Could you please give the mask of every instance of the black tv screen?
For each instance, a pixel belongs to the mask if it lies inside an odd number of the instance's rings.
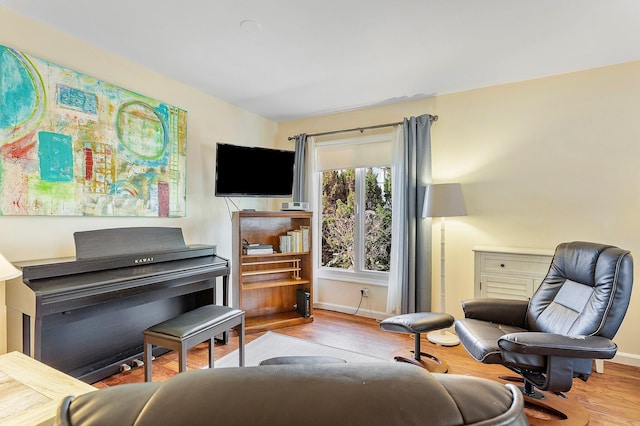
[[[217,142],[216,158],[215,196],[224,197],[262,197],[287,198],[292,196],[294,161],[295,152],[268,148],[241,146]]]

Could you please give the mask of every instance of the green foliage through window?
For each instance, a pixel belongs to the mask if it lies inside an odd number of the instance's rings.
[[[327,171],[322,173],[322,241],[321,266],[349,270],[357,270],[389,272],[391,241],[391,168],[381,167],[379,168],[349,169]],[[362,264],[358,265],[358,249],[362,254]],[[364,195],[359,194],[364,190]],[[358,208],[361,204],[364,208]],[[359,183],[361,178],[363,183]]]

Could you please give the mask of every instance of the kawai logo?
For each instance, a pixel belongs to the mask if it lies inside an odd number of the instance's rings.
[[[148,263],[153,261],[155,259],[152,257],[146,257],[148,258],[143,258],[135,259],[134,262],[135,264]]]

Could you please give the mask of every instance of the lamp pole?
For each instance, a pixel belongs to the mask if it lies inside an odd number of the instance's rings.
[[[446,218],[441,216],[440,231],[441,229],[440,253],[441,251],[440,272],[440,309],[442,312],[446,312],[446,308],[445,303],[446,303],[445,292],[445,226]]]
[[[440,227],[441,231],[440,242],[440,312],[446,312],[446,302],[445,267],[445,227],[446,219],[443,215],[440,220]],[[427,338],[430,342],[444,346],[457,346],[460,342],[458,338],[455,334],[444,329],[431,332],[427,334]]]
[[[422,217],[441,217],[440,254],[440,310],[446,313],[445,257],[445,227],[446,217],[453,216],[463,216],[467,215],[465,203],[460,184],[456,183],[448,183],[444,184],[431,184],[426,187]],[[444,329],[427,333],[427,339],[433,343],[439,344],[445,346],[454,346],[460,343],[456,335]]]

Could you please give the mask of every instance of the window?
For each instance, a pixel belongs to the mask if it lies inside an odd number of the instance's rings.
[[[390,268],[392,204],[391,184],[393,152],[391,134],[380,134],[336,141],[318,143],[315,148],[317,181],[319,221],[318,225],[320,238],[316,239],[319,270],[319,276],[331,279],[386,285]]]
[[[389,272],[391,241],[391,169],[387,167],[371,167],[369,168],[347,169],[326,171],[322,173],[322,223],[321,266],[358,272],[362,271]]]

